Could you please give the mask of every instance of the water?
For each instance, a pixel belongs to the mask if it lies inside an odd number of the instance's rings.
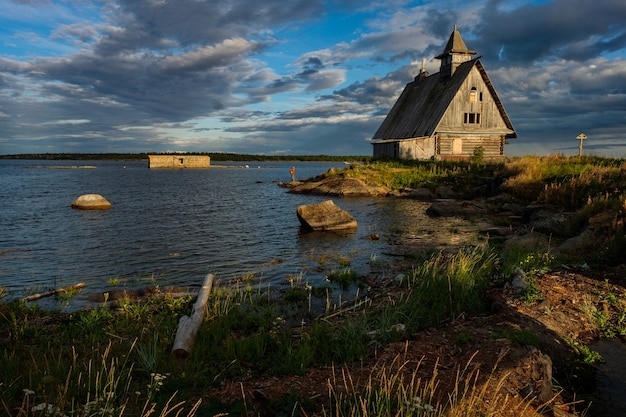
[[[341,263],[332,264],[333,259],[349,259],[350,268],[364,275],[382,274],[372,270],[373,258],[378,265],[393,261],[393,254],[406,244],[424,247],[464,244],[475,238],[472,226],[458,218],[432,219],[424,214],[428,203],[392,198],[332,198],[335,203],[352,214],[360,224],[356,232],[347,234],[311,233],[302,230],[296,215],[298,205],[320,202],[330,197],[292,194],[277,185],[277,181],[289,181],[289,163],[249,163],[250,167],[191,170],[150,170],[145,162],[93,161],[0,161],[0,285],[8,291],[9,299],[83,282],[87,285],[82,295],[72,302],[80,303],[87,295],[107,291],[116,286],[131,289],[157,284],[163,287],[198,287],[207,273],[214,273],[220,282],[231,282],[245,275],[254,275],[254,286],[283,285],[289,276],[298,276],[313,284],[321,283],[329,269],[342,267]],[[101,193],[114,207],[106,211],[84,211],[71,208],[71,202],[81,194]],[[342,163],[296,163],[296,176],[300,179],[315,177],[333,167],[344,168]],[[377,232],[382,239],[372,241],[365,237]],[[322,257],[332,261],[321,268]],[[95,168],[67,168],[90,166]]]
[[[591,349],[601,354],[604,362],[597,366],[596,380],[598,385],[597,395],[599,400],[592,404],[592,415],[601,416],[626,416],[626,398],[623,396],[626,388],[626,345],[621,339],[600,339],[590,347]]]

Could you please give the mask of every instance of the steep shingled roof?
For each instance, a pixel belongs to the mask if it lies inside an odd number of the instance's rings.
[[[447,109],[472,69],[476,67],[484,80],[495,102],[506,127],[513,132],[507,134],[507,138],[517,138],[512,124],[479,58],[460,64],[450,80],[441,83],[439,73],[422,78],[418,77],[415,81],[408,83],[393,107],[373,137],[372,140],[404,139],[431,136],[436,133],[438,127]]]
[[[438,72],[420,80],[408,83],[384,121],[374,135],[372,139],[401,139],[430,136],[434,133],[445,112],[471,69],[478,60],[473,60],[461,64],[451,79],[445,83],[440,81]]]

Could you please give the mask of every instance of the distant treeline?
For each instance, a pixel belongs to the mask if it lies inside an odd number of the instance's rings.
[[[0,159],[25,160],[144,160],[148,160],[148,153],[132,154],[110,153],[46,153],[44,154],[22,154],[0,155]]]
[[[343,156],[321,155],[282,155],[280,156],[274,155],[239,154],[229,153],[190,153],[179,154],[182,155],[209,155],[212,161],[339,161],[351,161],[349,162],[359,161],[366,162],[372,158],[368,156]],[[121,153],[47,153],[43,154],[24,154],[0,155],[0,159],[31,160],[122,160],[127,161],[138,160],[148,160],[148,153],[127,154]],[[149,153],[152,154],[161,154],[159,153]]]
[[[283,155],[279,156],[244,154],[218,153],[207,153],[211,158],[212,161],[335,161],[339,162],[346,161],[360,161],[364,162],[368,161],[372,158],[368,156],[343,156],[321,155]]]

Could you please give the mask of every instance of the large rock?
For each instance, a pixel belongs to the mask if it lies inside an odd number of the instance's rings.
[[[567,233],[567,228],[575,214],[567,212],[559,212],[555,213],[550,210],[540,210],[533,211],[528,224],[530,228],[536,231],[547,235],[562,236]]]
[[[80,196],[72,202],[71,206],[74,208],[86,210],[106,210],[112,207],[111,203],[102,196],[98,194],[86,194]]]
[[[466,201],[448,199],[444,200],[438,200],[432,203],[426,211],[426,214],[433,217],[467,216],[479,215],[483,215],[487,213],[487,209],[483,203],[478,201]]]
[[[436,187],[435,192],[435,193],[439,199],[457,199],[458,195],[452,188],[448,186],[441,185]]]
[[[322,195],[343,196],[385,196],[388,192],[387,188],[368,185],[360,179],[350,178],[346,178],[342,176],[332,176],[317,180],[302,182],[296,182],[282,185],[289,187],[291,193],[306,193]]]
[[[557,247],[553,249],[552,253],[556,255],[584,255],[588,254],[596,248],[594,246],[596,242],[593,237],[593,233],[591,229],[587,228],[580,234],[574,237],[568,239],[563,242]]]
[[[528,250],[539,251],[546,253],[551,250],[550,242],[550,238],[547,236],[537,232],[534,232],[526,234],[510,236],[504,243],[504,247],[508,249]]]
[[[422,201],[433,201],[438,197],[432,191],[427,188],[418,188],[416,189],[412,189],[405,193],[406,197],[417,200]]]
[[[297,208],[297,215],[299,220],[302,225],[313,230],[324,231],[348,230],[357,228],[357,222],[352,215],[338,207],[331,199],[320,203],[307,205],[302,205]]]

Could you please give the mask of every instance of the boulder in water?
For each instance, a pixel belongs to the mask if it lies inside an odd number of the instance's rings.
[[[320,203],[307,205],[302,205],[297,208],[297,215],[302,225],[310,229],[318,231],[332,231],[357,229],[357,222],[352,215],[338,207],[332,200],[327,200]]]
[[[102,196],[98,194],[86,194],[80,196],[72,202],[71,206],[74,208],[86,210],[106,210],[112,207],[111,203]]]

